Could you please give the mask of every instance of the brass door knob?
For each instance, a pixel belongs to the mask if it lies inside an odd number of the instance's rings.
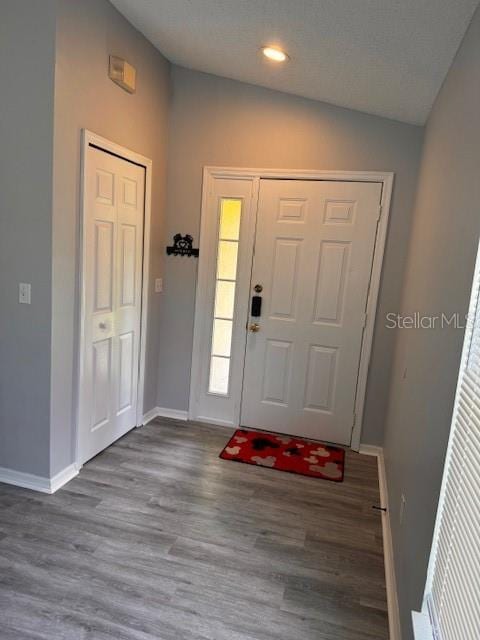
[[[258,332],[260,329],[260,325],[257,323],[251,323],[249,326],[249,331],[254,332]]]

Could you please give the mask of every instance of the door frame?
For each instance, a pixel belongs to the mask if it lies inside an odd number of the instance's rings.
[[[366,320],[361,349],[355,401],[355,421],[352,431],[351,448],[357,452],[360,447],[366,389],[373,339],[378,299],[389,218],[394,178],[394,172],[307,170],[262,169],[209,166],[204,166],[201,211],[200,254],[196,292],[195,316],[190,389],[189,418],[193,419],[200,371],[202,366],[201,357],[201,346],[203,337],[200,333],[202,325],[201,319],[205,309],[202,294],[205,289],[205,282],[208,277],[206,259],[202,260],[202,252],[210,243],[207,233],[208,226],[206,214],[209,194],[216,179],[251,180],[253,185],[253,205],[251,215],[256,218],[258,207],[258,196],[261,179],[286,179],[301,180],[381,183],[382,187],[380,206],[380,213],[376,234],[370,282],[367,297]],[[240,416],[240,407],[234,421],[238,423]],[[231,423],[221,423],[231,427]]]
[[[78,274],[78,292],[77,296],[79,313],[77,345],[78,368],[77,375],[78,382],[76,391],[75,442],[75,464],[78,470],[83,466],[80,460],[80,402],[82,386],[85,382],[84,373],[85,300],[86,294],[84,267],[86,259],[86,240],[85,227],[86,205],[86,178],[88,170],[88,147],[91,145],[98,149],[139,165],[145,168],[144,220],[143,237],[141,311],[139,357],[139,372],[137,392],[136,427],[143,426],[147,324],[149,305],[149,274],[150,252],[151,209],[152,173],[152,160],[140,154],[107,139],[87,129],[82,129],[81,142],[80,203],[80,244]]]

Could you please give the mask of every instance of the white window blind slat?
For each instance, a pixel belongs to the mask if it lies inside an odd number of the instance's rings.
[[[473,286],[458,382],[449,446],[447,454],[426,592],[439,640],[480,640],[480,407],[480,257],[477,257]]]

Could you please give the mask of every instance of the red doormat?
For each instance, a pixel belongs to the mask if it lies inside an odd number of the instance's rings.
[[[239,429],[235,433],[221,453],[219,458],[255,465],[272,468],[283,471],[330,480],[336,482],[342,482],[344,477],[344,469],[345,451],[341,448],[320,443],[316,441],[273,433]]]

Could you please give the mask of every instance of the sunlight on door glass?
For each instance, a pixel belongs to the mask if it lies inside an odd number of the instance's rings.
[[[215,319],[214,324],[212,344],[212,355],[225,356],[230,356],[232,335],[232,321],[230,320]]]
[[[220,229],[219,238],[223,240],[237,240],[238,242],[240,231],[241,200],[225,199],[221,203]]]
[[[226,358],[213,356],[211,359],[209,388],[209,392],[224,395],[228,394],[229,379],[230,359]]]
[[[218,226],[217,268],[215,292],[215,301],[212,328],[212,335],[209,383],[208,392],[227,396],[229,387],[230,364],[237,269],[242,203],[241,199],[223,198],[220,203]]]
[[[218,279],[235,280],[236,276],[238,249],[238,242],[228,241],[219,241],[217,276]]]
[[[235,282],[218,280],[216,285],[215,306],[214,316],[218,318],[233,319],[235,288]]]

